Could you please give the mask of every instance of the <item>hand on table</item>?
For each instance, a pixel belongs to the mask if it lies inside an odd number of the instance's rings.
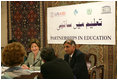
[[[31,69],[26,65],[25,64],[21,66],[23,69]]]

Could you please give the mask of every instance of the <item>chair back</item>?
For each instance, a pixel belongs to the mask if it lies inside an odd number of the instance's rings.
[[[104,65],[101,65],[97,66],[92,69],[91,68],[90,79],[104,79]]]
[[[97,60],[97,56],[94,54],[89,53],[88,55],[87,53],[85,58],[88,70],[90,70],[90,68],[96,66]],[[89,59],[93,56],[94,60],[93,62],[94,62],[92,67],[92,61]]]

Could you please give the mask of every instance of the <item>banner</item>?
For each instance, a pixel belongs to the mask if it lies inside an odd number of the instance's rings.
[[[105,2],[101,2],[89,3],[73,5],[63,6],[55,7],[51,7],[47,9],[47,30],[48,44],[63,44],[65,40],[69,39],[73,39],[76,43],[77,44],[96,44],[111,45],[115,45],[115,2],[113,1],[107,1]]]

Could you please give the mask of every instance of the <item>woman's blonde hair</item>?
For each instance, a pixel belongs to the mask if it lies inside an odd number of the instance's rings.
[[[9,44],[3,49],[2,56],[2,61],[3,65],[10,67],[16,66],[22,64],[24,61],[24,56],[26,56],[26,52],[24,47],[21,43],[17,42],[14,42]]]

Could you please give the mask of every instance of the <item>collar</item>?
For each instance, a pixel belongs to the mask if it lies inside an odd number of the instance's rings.
[[[74,53],[73,53],[69,56],[72,57]]]

